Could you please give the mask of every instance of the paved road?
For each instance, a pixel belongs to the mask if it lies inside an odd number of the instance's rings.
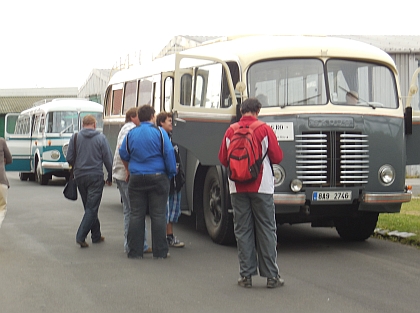
[[[237,312],[328,313],[347,312],[351,313],[378,312],[417,313],[420,306],[420,250],[394,243],[372,238],[362,243],[348,243],[341,241],[333,229],[312,229],[308,225],[284,226],[279,229],[280,243],[278,259],[286,285],[281,288],[270,290],[265,287],[265,279],[255,278],[253,289],[244,289],[237,286],[238,266],[235,247],[215,245],[207,235],[194,230],[194,221],[184,215],[175,227],[176,234],[187,244],[184,249],[171,249],[171,258],[164,260],[154,260],[150,257],[140,260],[129,260],[123,252],[123,227],[121,207],[115,186],[106,187],[100,213],[103,235],[107,238],[104,244],[92,245],[87,249],[80,249],[75,243],[75,234],[82,215],[81,201],[73,202],[63,199],[62,192],[64,182],[56,179],[50,186],[40,186],[32,182],[20,182],[16,174],[10,174],[9,210],[0,233],[0,313],[77,312],[101,313],[128,312],[212,312]]]

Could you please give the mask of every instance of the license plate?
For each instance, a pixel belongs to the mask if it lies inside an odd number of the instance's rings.
[[[351,200],[352,192],[350,191],[334,191],[326,192],[314,191],[312,197],[312,201],[349,201]]]

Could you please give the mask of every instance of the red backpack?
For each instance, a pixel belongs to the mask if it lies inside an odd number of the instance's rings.
[[[255,129],[264,124],[264,122],[256,121],[248,126],[240,126],[238,122],[230,126],[234,132],[231,138],[227,153],[228,161],[229,179],[233,181],[242,183],[254,181],[258,177],[262,163],[267,153],[261,158],[261,143],[255,138],[254,133]]]

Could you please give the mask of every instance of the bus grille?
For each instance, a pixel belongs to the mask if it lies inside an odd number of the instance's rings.
[[[300,135],[296,135],[296,168],[297,176],[306,186],[323,187],[344,187],[359,186],[368,182],[369,166],[369,149],[368,136],[360,133],[338,132],[305,132]]]

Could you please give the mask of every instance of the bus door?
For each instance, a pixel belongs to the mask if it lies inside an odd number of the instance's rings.
[[[13,163],[6,165],[6,170],[8,171],[31,172],[31,115],[24,115],[17,113],[10,113],[6,115],[5,130],[5,139],[13,158]]]
[[[225,132],[235,115],[237,102],[229,67],[224,61],[215,58],[177,54],[176,59],[173,100],[173,141],[193,154],[199,160],[202,165],[218,165],[218,151]],[[229,92],[224,95],[222,86],[228,85]]]

